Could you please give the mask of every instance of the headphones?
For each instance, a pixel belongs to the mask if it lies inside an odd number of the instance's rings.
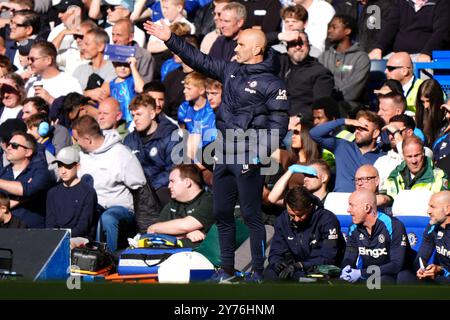
[[[40,123],[38,127],[38,133],[42,138],[47,137],[50,131],[50,124],[48,122],[44,121]]]

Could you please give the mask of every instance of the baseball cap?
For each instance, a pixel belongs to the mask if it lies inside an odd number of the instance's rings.
[[[106,0],[106,3],[110,5],[117,6],[121,6],[131,12],[133,12],[134,6],[134,0]]]
[[[78,163],[80,160],[79,151],[75,148],[73,146],[69,146],[61,149],[56,156],[56,158],[52,163],[52,164],[60,162],[61,163],[68,165],[75,163]]]
[[[80,0],[61,0],[61,1],[56,7],[57,11],[60,12],[64,12],[71,6],[79,6],[77,7],[83,8],[84,6],[82,1]]]

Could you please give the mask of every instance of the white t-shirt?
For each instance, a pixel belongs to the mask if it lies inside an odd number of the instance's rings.
[[[0,125],[8,119],[16,119],[23,107],[22,106],[18,106],[14,108],[12,108],[4,107],[3,111],[0,118]]]
[[[145,32],[136,26],[134,26],[134,37],[133,39],[140,47],[145,48],[146,41],[146,37]],[[109,27],[104,30],[106,31],[108,35],[110,40],[110,44],[113,44],[112,35],[112,26]]]
[[[327,37],[328,24],[331,20],[335,14],[334,8],[327,2],[323,0],[314,0],[309,9],[307,9],[308,15],[308,21],[306,26],[305,31],[308,36],[311,48],[310,55],[317,58],[325,49],[325,41]]]
[[[84,93],[77,79],[71,75],[65,72],[60,72],[57,76],[50,79],[41,79],[44,89],[55,99],[61,96],[64,96],[72,92],[76,92],[82,94]],[[28,97],[32,97],[35,93],[33,85],[37,80],[36,76],[29,79],[26,85],[27,95]]]

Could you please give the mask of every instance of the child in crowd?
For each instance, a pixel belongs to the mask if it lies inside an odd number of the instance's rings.
[[[215,114],[208,101],[206,98],[206,77],[198,72],[192,72],[185,77],[184,88],[185,101],[178,107],[178,119],[180,126],[184,126],[192,137],[195,148],[191,149],[193,151],[204,147],[216,139]]]
[[[71,228],[71,238],[81,237],[94,240],[97,223],[98,218],[96,214],[97,202],[97,196],[93,187],[78,178],[77,174],[80,166],[79,161],[80,161],[79,152],[76,148],[71,146],[61,149],[58,153],[54,162],[58,165],[59,176],[62,182],[49,190],[47,195],[46,210],[46,228]]]
[[[25,223],[17,217],[13,216],[10,210],[10,200],[8,196],[6,194],[0,193],[0,229],[5,228],[25,228],[27,227]]]
[[[220,105],[222,100],[222,84],[218,81],[214,79],[208,78],[206,81],[206,95],[209,103],[212,109],[216,112],[216,107],[217,109]]]
[[[55,148],[52,143],[51,134],[52,129],[47,114],[40,113],[29,116],[25,121],[27,128],[27,133],[31,134],[37,141],[38,143],[43,145],[47,151],[54,155],[55,155]]]
[[[122,114],[122,119],[126,121],[128,128],[132,121],[132,117],[129,111],[128,106],[137,93],[142,93],[144,85],[144,81],[138,71],[137,66],[137,61],[135,57],[131,57],[125,62],[113,62],[114,67],[117,75],[117,78],[109,82],[105,82],[101,87],[106,91],[108,95],[116,99],[120,103]]]

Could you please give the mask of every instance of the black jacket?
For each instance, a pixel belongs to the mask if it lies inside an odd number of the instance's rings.
[[[216,125],[222,134],[216,139],[225,143],[225,150],[233,149],[234,153],[249,154],[249,153],[261,155],[259,151],[267,152],[266,155],[271,153],[270,147],[257,137],[257,143],[248,143],[242,144],[236,143],[242,140],[242,135],[235,131],[239,136],[234,139],[221,139],[226,137],[226,129],[239,130],[255,129],[258,133],[262,129],[267,129],[267,137],[266,142],[270,140],[275,131],[277,131],[279,140],[283,139],[287,131],[289,106],[285,83],[275,75],[278,70],[278,60],[274,51],[270,49],[265,60],[257,64],[243,64],[216,59],[204,54],[184,41],[173,33],[166,44],[171,51],[178,55],[188,65],[200,72],[210,77],[221,81],[223,86],[222,103],[216,114]]]
[[[431,56],[433,50],[442,50],[448,40],[450,25],[450,1],[446,0],[431,0],[417,12],[415,12],[413,0],[396,0],[392,6],[386,23],[382,25],[382,29],[379,35],[376,47],[381,49],[384,54],[389,53],[391,45],[393,52],[405,51],[411,54],[418,53],[426,54]]]
[[[331,212],[318,205],[309,218],[298,226],[291,221],[289,214],[285,210],[277,219],[275,225],[275,233],[272,242],[269,257],[269,265],[272,267],[276,266],[279,262],[284,261],[286,255],[291,255],[296,262],[302,262],[305,271],[313,270],[313,266],[331,264],[338,265],[345,249],[345,242],[342,235],[339,222],[336,216]]]
[[[331,96],[334,88],[334,81],[333,74],[314,58],[308,57],[297,65],[293,64],[287,54],[282,54],[280,58],[281,67],[279,75],[285,82],[288,88],[288,94],[291,106],[288,113],[292,116],[301,113],[306,121],[312,121],[312,111],[311,107],[315,99]]]

